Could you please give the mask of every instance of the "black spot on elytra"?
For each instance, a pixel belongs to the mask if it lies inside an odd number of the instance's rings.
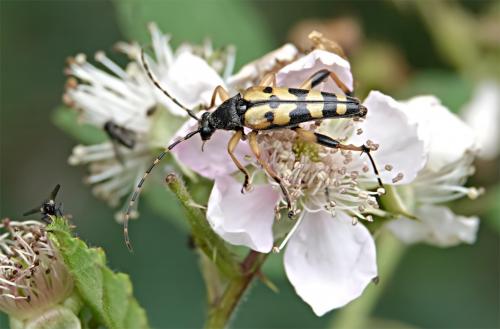
[[[264,115],[267,121],[269,122],[273,122],[274,118],[274,112],[270,111],[269,111],[264,114]]]
[[[332,93],[322,92],[321,91],[321,95],[323,96],[323,101],[326,102],[336,102],[338,101],[336,95]]]
[[[275,95],[272,95],[269,100],[269,106],[273,109],[275,109],[279,107],[280,98]]]
[[[264,88],[263,91],[265,93],[271,93],[273,92],[273,88],[269,86],[268,86]]]
[[[292,88],[288,88],[288,92],[293,95],[294,95],[300,99],[305,99],[305,98],[309,92],[308,90]]]
[[[310,121],[313,119],[307,107],[306,103],[297,103],[297,108],[290,112],[289,117],[290,115],[290,124],[296,124],[304,122]]]

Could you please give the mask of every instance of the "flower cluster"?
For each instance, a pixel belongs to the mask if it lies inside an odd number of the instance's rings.
[[[66,104],[76,109],[80,114],[80,122],[92,125],[104,130],[109,135],[109,140],[99,144],[85,146],[80,144],[74,148],[68,163],[75,165],[89,164],[89,173],[84,182],[94,185],[93,190],[95,195],[105,200],[112,206],[118,205],[121,198],[128,195],[151,161],[151,154],[164,147],[165,141],[169,140],[186,119],[187,113],[155,87],[145,72],[140,59],[141,47],[136,43],[131,44],[122,42],[116,45],[117,50],[127,55],[131,60],[124,69],[110,59],[102,51],[96,54],[95,59],[103,68],[97,67],[88,62],[85,55],[81,54],[69,59],[66,73],[69,77],[66,90],[63,98]],[[192,108],[209,103],[212,91],[217,85],[225,85],[218,71],[227,76],[234,66],[234,51],[232,47],[215,51],[207,41],[203,46],[181,45],[174,54],[169,44],[169,37],[160,32],[156,24],[150,24],[154,57],[145,56],[153,73],[166,88],[183,104]],[[127,143],[120,141],[126,133],[131,141]]]
[[[34,318],[48,310],[52,309],[70,296],[73,290],[73,280],[53,243],[48,238],[45,225],[36,221],[28,221],[20,222],[3,219],[0,225],[1,232],[0,239],[0,310],[21,321]]]
[[[472,163],[478,149],[474,132],[432,96],[423,96],[404,101],[398,101],[378,91],[371,91],[362,104],[369,110],[365,118],[326,120],[301,124],[301,129],[330,136],[342,143],[368,147],[380,174],[375,175],[368,157],[355,151],[333,149],[300,140],[294,131],[286,129],[260,132],[257,138],[263,158],[278,175],[288,192],[297,216],[289,223],[280,219],[280,211],[287,202],[276,182],[262,171],[246,142],[239,143],[235,156],[252,172],[253,190],[242,194],[239,172],[226,151],[230,132],[217,131],[201,153],[202,141],[195,137],[180,144],[171,152],[182,167],[214,181],[207,209],[207,218],[214,231],[230,244],[246,246],[258,252],[284,251],[285,271],[298,295],[320,316],[357,298],[377,275],[376,253],[373,235],[364,224],[378,219],[398,237],[407,243],[426,242],[441,246],[451,246],[462,242],[473,243],[478,226],[478,219],[454,215],[443,203],[465,196],[476,198],[482,190],[463,186],[473,171]],[[150,159],[150,151],[198,129],[198,122],[188,117],[182,109],[156,89],[142,69],[138,57],[141,48],[134,44],[120,44],[119,48],[133,60],[124,71],[100,52],[96,58],[109,72],[98,69],[79,56],[70,62],[68,73],[80,81],[71,80],[65,97],[71,105],[82,111],[82,119],[101,128],[110,120],[133,131],[138,141],[132,149],[119,144],[117,153],[111,142],[75,148],[70,163],[91,163],[88,181],[95,184],[95,192],[114,203],[131,190]],[[168,38],[151,25],[155,59],[147,58],[154,74],[171,95],[189,108],[208,105],[215,87],[220,85],[234,94],[256,84],[266,73],[275,73],[277,87],[297,87],[322,68],[334,73],[339,81],[328,79],[314,88],[325,92],[342,94],[346,87],[352,92],[355,86],[349,63],[332,43],[314,33],[316,48],[306,54],[288,44],[248,64],[232,76],[233,52],[223,51],[218,59],[210,61],[210,47],[182,46],[174,54],[168,44]],[[386,190],[377,186],[378,177],[399,203],[398,210],[383,207]],[[167,121],[178,123],[180,127],[176,132],[171,125],[158,125],[158,112],[166,113]],[[162,128],[162,141],[157,141],[158,127]]]

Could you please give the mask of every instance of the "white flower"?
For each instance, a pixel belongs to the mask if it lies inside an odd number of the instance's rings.
[[[73,165],[89,164],[90,174],[85,181],[94,185],[94,193],[115,207],[123,196],[128,195],[151,162],[151,155],[157,148],[164,148],[179,127],[187,119],[187,113],[155,87],[143,68],[140,58],[141,48],[138,44],[119,43],[116,48],[131,57],[131,61],[124,70],[100,51],[96,56],[96,60],[104,66],[104,70],[87,62],[84,55],[79,55],[70,60],[66,73],[71,76],[64,98],[67,103],[81,112],[81,121],[95,126],[109,132],[105,125],[111,123],[129,134],[134,143],[128,147],[110,136],[110,141],[101,144],[75,147],[69,161]],[[189,108],[209,104],[213,90],[218,85],[224,85],[222,78],[205,60],[192,52],[201,53],[212,58],[213,62],[219,66],[226,65],[223,69],[231,69],[234,61],[234,49],[229,48],[228,52],[222,52],[216,57],[207,43],[202,49],[189,45],[183,45],[174,53],[169,44],[169,37],[160,32],[155,24],[150,24],[154,57],[146,56],[147,61],[154,75],[163,87],[169,91],[179,102]]]
[[[428,204],[423,204],[416,209],[415,214],[419,221],[404,218],[389,222],[387,225],[392,232],[394,232],[399,239],[409,244],[422,242],[441,247],[447,247],[456,245],[463,243],[473,244],[475,242],[479,223],[477,217],[467,217],[456,215],[447,207]]]
[[[367,229],[357,220],[372,220],[372,214],[379,212],[376,196],[380,192],[372,192],[370,188],[376,188],[376,178],[367,157],[357,153],[333,150],[299,141],[293,131],[285,129],[259,133],[258,140],[262,153],[273,169],[279,174],[300,214],[294,225],[278,247],[274,245],[275,208],[286,203],[274,180],[268,179],[267,184],[256,185],[253,191],[245,194],[240,194],[241,184],[231,176],[236,169],[224,154],[225,146],[213,158],[211,164],[219,167],[218,172],[192,166],[191,169],[215,180],[207,211],[207,217],[214,230],[229,243],[246,246],[260,252],[280,251],[288,241],[285,253],[285,267],[287,275],[297,292],[313,309],[317,315],[322,315],[335,308],[341,307],[359,296],[367,285],[377,276],[377,271],[374,241]],[[411,124],[405,114],[393,108],[394,99],[374,91],[363,104],[369,109],[365,122],[354,122],[350,120],[324,120],[318,130],[349,144],[369,144],[375,162],[381,166],[381,178],[385,184],[398,184],[410,182],[425,163],[424,143],[418,138],[417,125]],[[305,77],[323,68],[328,68],[342,78],[345,85],[352,88],[352,79],[349,63],[339,56],[322,50],[316,50],[281,69],[277,74],[278,86],[286,80],[286,87],[298,87]],[[184,158],[199,159],[194,148],[185,146]],[[317,87],[325,91],[335,90],[330,81]],[[303,129],[314,129],[314,123],[302,125]],[[190,140],[183,144],[188,145],[197,142]],[[256,162],[250,161],[258,169]]]
[[[19,320],[30,319],[63,302],[73,291],[73,280],[62,260],[57,250],[47,236],[44,224],[34,221],[17,222],[4,219],[0,225],[0,310]]]
[[[499,143],[500,137],[500,87],[499,83],[493,80],[487,80],[480,83],[476,88],[471,101],[462,108],[461,113],[464,119],[473,130],[477,138],[480,149],[478,156],[485,159],[494,159],[500,152],[500,147]]]
[[[467,178],[475,172],[472,164],[477,151],[477,142],[473,131],[455,115],[442,105],[438,99],[432,96],[421,96],[398,104],[398,108],[417,124],[420,138],[425,141],[428,157],[426,165],[411,184],[399,187],[398,190],[405,200],[408,211],[416,216],[418,220],[412,220],[404,218],[388,223],[388,228],[402,240],[408,243],[425,242],[439,246],[452,246],[461,242],[474,243],[479,223],[478,217],[466,217],[455,215],[445,207],[436,205],[466,196],[474,199],[482,193],[482,189],[463,186]]]

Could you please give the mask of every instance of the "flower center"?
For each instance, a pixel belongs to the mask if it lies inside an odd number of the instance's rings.
[[[366,163],[355,157],[351,151],[341,151],[306,142],[298,139],[297,135],[291,130],[277,130],[259,135],[259,143],[271,166],[281,179],[289,193],[293,204],[299,212],[304,209],[311,212],[328,211],[334,216],[336,211],[343,211],[352,216],[354,224],[357,219],[372,220],[370,213],[379,208],[376,198],[377,192],[370,192],[364,186],[365,179],[370,172]]]

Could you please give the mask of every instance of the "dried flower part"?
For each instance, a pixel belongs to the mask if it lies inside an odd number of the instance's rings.
[[[17,222],[4,219],[0,225],[0,310],[18,319],[28,319],[60,303],[70,295],[73,290],[73,281],[57,250],[48,238],[44,224],[34,221]]]
[[[312,31],[308,36],[308,37],[311,41],[313,44],[315,49],[320,49],[328,51],[336,54],[344,58],[346,58],[345,54],[342,48],[338,43],[327,38],[323,36],[323,34],[317,31]]]
[[[310,36],[312,31],[316,31],[320,32],[323,38],[329,40],[336,40],[332,42],[339,45],[348,54],[352,54],[358,50],[362,44],[363,34],[361,26],[359,21],[352,17],[344,16],[331,19],[321,20],[316,18],[310,19],[305,19],[300,21],[291,28],[288,34],[288,39],[292,41],[300,49],[308,49],[317,42],[321,42],[320,38],[314,39]]]

